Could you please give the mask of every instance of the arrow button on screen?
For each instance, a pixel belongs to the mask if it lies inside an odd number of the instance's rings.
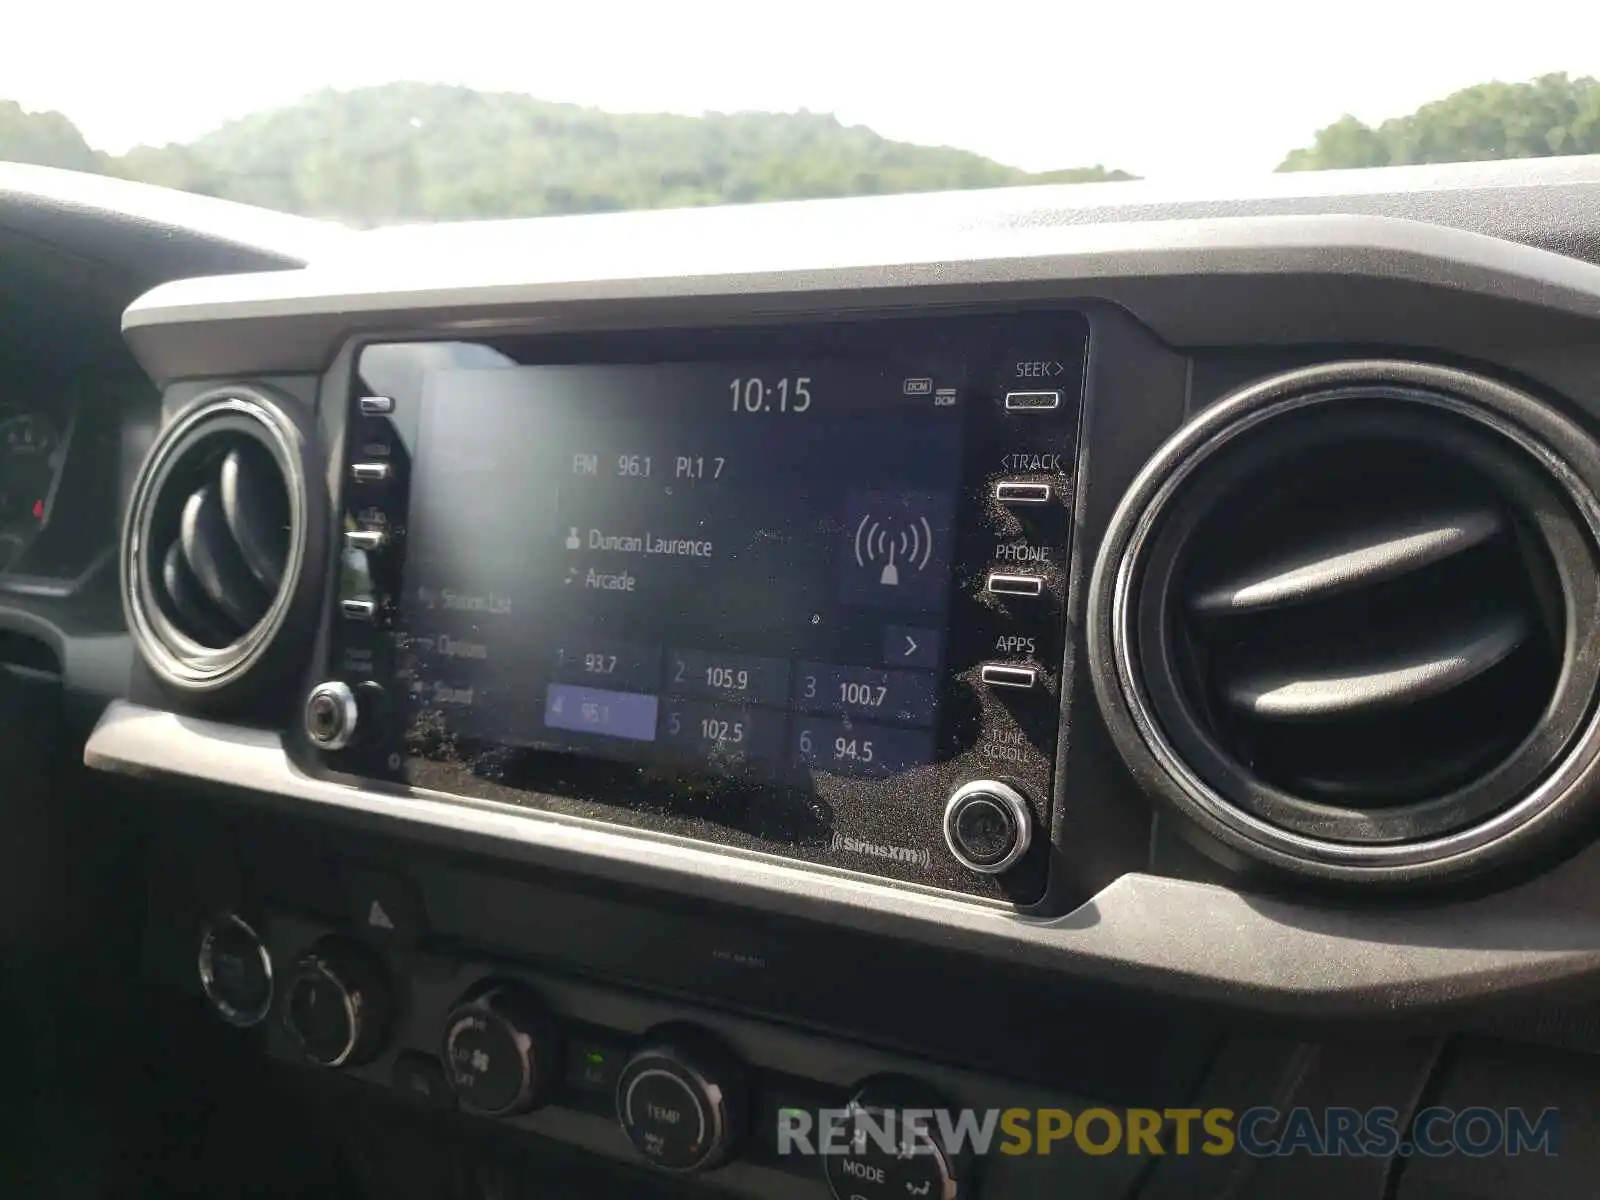
[[[937,629],[897,625],[886,626],[883,642],[883,657],[886,665],[933,670],[938,668],[941,648],[941,633]]]

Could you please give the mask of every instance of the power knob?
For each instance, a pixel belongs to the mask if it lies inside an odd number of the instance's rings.
[[[544,1097],[558,1071],[559,1049],[555,1026],[536,999],[515,983],[493,984],[462,999],[447,1015],[442,1050],[444,1068],[464,1108],[488,1116],[508,1116],[530,1110]]]
[[[985,780],[968,783],[954,791],[947,803],[943,825],[944,836],[951,854],[963,865],[976,873],[996,875],[1006,871],[1021,859],[1031,844],[1033,816],[1027,801],[1017,789],[1005,783]]]
[[[656,1168],[680,1175],[711,1169],[727,1159],[735,1149],[743,1132],[746,1103],[742,1069],[730,1054],[708,1036],[691,1029],[659,1030],[626,1062],[618,1078],[616,1099],[619,1122],[641,1156]]]
[[[380,1053],[387,1038],[391,1007],[387,983],[379,963],[359,945],[334,938],[324,938],[298,959],[283,1004],[283,1027],[311,1063],[331,1067],[355,1066],[369,1061]]]
[[[325,751],[338,751],[347,746],[356,733],[359,721],[359,708],[355,694],[347,684],[339,681],[328,681],[316,685],[307,696],[303,716],[305,733],[312,744]]]

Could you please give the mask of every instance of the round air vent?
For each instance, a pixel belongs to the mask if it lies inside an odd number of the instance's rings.
[[[272,673],[262,661],[307,593],[308,514],[320,511],[313,494],[318,472],[305,469],[307,436],[287,408],[259,390],[238,388],[203,396],[168,425],[152,449],[135,484],[122,549],[123,592],[127,621],[142,655],[164,684],[192,695],[219,697]]]
[[[1096,690],[1119,748],[1142,782],[1174,803],[1208,838],[1260,861],[1328,879],[1418,883],[1480,870],[1551,838],[1590,799],[1599,735],[1594,701],[1600,677],[1600,471],[1594,443],[1567,419],[1520,392],[1464,371],[1413,363],[1355,362],[1296,371],[1247,388],[1203,413],[1160,450],[1126,495],[1102,549],[1091,588],[1089,638]]]

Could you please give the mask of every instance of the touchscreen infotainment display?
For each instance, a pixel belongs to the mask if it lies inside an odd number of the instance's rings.
[[[715,773],[891,775],[933,760],[963,458],[965,380],[959,365],[920,362],[762,361],[636,365],[513,365],[431,371],[424,380],[414,450],[401,618],[407,634],[412,711],[450,734],[511,746],[692,766]]]

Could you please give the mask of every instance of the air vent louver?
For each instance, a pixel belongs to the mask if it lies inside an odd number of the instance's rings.
[[[1589,763],[1600,662],[1583,648],[1597,632],[1596,500],[1570,460],[1594,453],[1581,431],[1528,397],[1465,373],[1415,364],[1358,363],[1298,372],[1247,390],[1202,415],[1161,452],[1131,490],[1107,541],[1093,587],[1091,621],[1097,688],[1120,747],[1135,769],[1212,834],[1258,858],[1328,877],[1412,879],[1464,870],[1568,794],[1566,772]]]
[[[123,551],[125,607],[142,654],[165,683],[193,692],[215,692],[238,683],[257,665],[283,625],[297,594],[307,542],[308,474],[301,468],[305,442],[298,425],[274,399],[253,390],[240,389],[203,399],[168,427],[148,458],[135,490]]]

